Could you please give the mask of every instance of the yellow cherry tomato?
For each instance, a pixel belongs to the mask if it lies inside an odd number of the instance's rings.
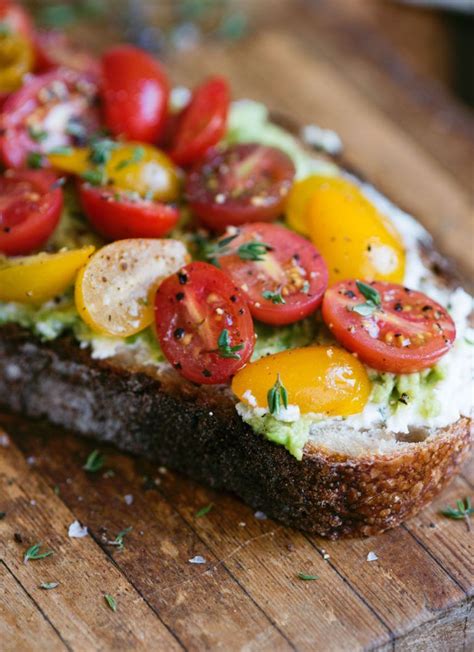
[[[28,41],[19,34],[10,32],[0,34],[0,92],[5,93],[9,93],[16,90],[21,86],[24,75],[32,70],[34,57],[32,48]]]
[[[107,159],[103,169],[102,178],[99,185],[112,185],[122,190],[136,192],[142,196],[147,196],[154,200],[166,202],[175,200],[179,193],[179,180],[176,168],[167,155],[151,145],[139,143],[117,143],[108,150]],[[65,153],[52,153],[47,156],[50,162],[56,169],[66,172],[81,175],[88,172],[97,172],[100,179],[100,167],[91,160],[92,149],[88,148],[72,148]]]
[[[88,260],[95,250],[94,246],[86,246],[82,248],[50,254],[42,253],[30,256],[3,259],[0,263],[0,300],[27,303],[42,303],[63,293],[74,281],[79,270]]]
[[[100,249],[90,260],[86,267],[82,269],[77,278],[75,290],[76,306],[81,317],[94,331],[103,334],[122,337],[130,336],[142,330],[151,324],[154,318],[154,294],[158,286],[164,278],[176,272],[190,260],[183,242],[171,239],[145,239],[139,238],[116,241]]]
[[[299,407],[302,414],[313,413],[331,416],[345,416],[361,412],[369,399],[371,384],[364,366],[352,355],[343,349],[333,346],[312,346],[303,348],[292,349],[262,358],[242,368],[235,376],[232,383],[232,389],[241,401],[251,404],[255,401],[258,407],[264,408],[268,407],[268,393],[279,378],[288,395],[288,403]]]
[[[320,186],[311,199],[308,211],[308,223],[311,239],[323,257],[328,267],[330,284],[346,279],[381,280],[399,283],[403,282],[405,270],[405,252],[401,239],[393,226],[361,192],[355,185],[345,181],[345,184],[329,183]]]
[[[320,175],[312,175],[294,183],[288,197],[286,208],[286,220],[290,228],[306,236],[310,235],[308,220],[308,212],[310,203],[314,195],[320,188],[329,187],[341,187],[341,190],[348,185],[347,181],[341,177],[335,177]]]

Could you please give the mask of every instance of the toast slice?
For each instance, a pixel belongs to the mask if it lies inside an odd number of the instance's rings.
[[[286,449],[264,438],[243,421],[235,409],[236,400],[226,386],[199,386],[185,380],[168,364],[150,364],[132,348],[102,360],[96,359],[71,336],[63,336],[45,343],[17,324],[0,326],[0,406],[32,418],[47,418],[53,423],[101,441],[111,442],[124,451],[145,456],[210,486],[233,492],[254,508],[289,525],[332,538],[377,534],[397,525],[416,513],[446,485],[468,454],[472,429],[470,419],[463,417],[443,428],[411,428],[408,434],[398,434],[383,427],[353,430],[342,422],[322,430],[319,437],[306,442],[301,462],[292,456]],[[435,252],[428,241],[419,243],[419,252],[438,285],[455,288],[457,284],[447,262]],[[292,124],[285,120],[286,129]]]

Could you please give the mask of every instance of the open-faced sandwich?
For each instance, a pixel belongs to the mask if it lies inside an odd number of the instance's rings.
[[[165,71],[148,54],[128,45],[112,48],[98,62],[83,53],[71,57],[66,42],[48,52],[48,40],[33,34],[30,24],[12,21],[6,11],[0,36],[0,50],[11,52],[9,75],[0,70],[0,89],[5,95],[0,121],[0,156],[4,167],[0,179],[0,389],[0,405],[32,417],[40,417],[169,466],[211,486],[230,490],[258,509],[290,525],[333,537],[379,533],[413,515],[446,484],[467,454],[470,442],[472,330],[468,327],[473,301],[457,284],[422,227],[373,188],[337,163],[337,158],[313,148],[337,144],[335,136],[312,127],[303,133],[313,146],[274,123],[263,105],[247,100],[231,102],[227,80],[211,77],[191,93],[181,88],[170,91]]]

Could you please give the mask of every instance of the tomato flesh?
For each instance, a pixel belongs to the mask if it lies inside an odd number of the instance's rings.
[[[238,229],[235,237],[224,250],[224,255],[219,256],[218,263],[245,295],[253,316],[263,322],[276,325],[288,324],[304,318],[316,310],[321,303],[327,284],[328,273],[326,265],[319,253],[309,241],[284,227],[266,223],[256,223],[242,226]],[[262,252],[255,255],[256,248]],[[253,260],[248,258],[260,258],[260,260]]]
[[[226,383],[250,358],[254,348],[255,338],[251,314],[239,290],[223,272],[209,264],[201,262],[193,262],[165,280],[157,290],[155,302],[155,317],[157,334],[163,351],[170,363],[187,379],[201,384],[213,384]],[[219,347],[219,338],[224,338],[230,347]]]
[[[134,194],[107,187],[98,188],[86,183],[80,185],[79,191],[81,204],[89,220],[95,229],[105,238],[115,240],[129,238],[159,238],[167,234],[176,224],[179,218],[179,213],[176,207],[162,203],[145,200]]]
[[[202,161],[189,172],[186,185],[186,194],[193,211],[204,225],[214,230],[220,231],[231,225],[241,225],[249,222],[272,221],[282,213],[295,173],[295,168],[290,158],[282,151],[276,148],[249,143],[230,146],[224,149],[211,150]]]
[[[215,77],[208,80],[195,90],[190,103],[180,117],[176,132],[173,138],[170,155],[177,164],[185,166],[195,162],[201,158],[207,150],[217,144],[225,134],[228,111],[230,103],[230,92],[226,79]]]
[[[107,51],[102,59],[103,91],[104,112],[106,124],[114,135],[122,135],[131,140],[152,143],[157,141],[165,125],[169,93],[169,84],[165,73],[157,61],[145,52],[132,46],[120,46]]]
[[[43,245],[52,233],[59,221],[63,204],[63,196],[60,188],[54,188],[55,176],[51,172],[27,170],[19,171],[9,170],[0,177],[0,252],[10,256],[30,253]]]
[[[7,167],[26,167],[29,153],[45,154],[55,148],[74,145],[77,138],[69,132],[71,124],[79,125],[86,136],[96,131],[99,125],[98,113],[94,105],[96,94],[96,87],[89,77],[67,69],[59,69],[31,78],[23,88],[9,96],[3,107],[3,112],[0,118],[0,156]]]
[[[368,308],[368,314],[361,315],[354,308],[360,309],[369,303],[353,280],[338,283],[330,288],[325,295],[322,309],[323,319],[337,340],[367,364],[377,370],[395,373],[412,373],[431,367],[451,348],[456,336],[455,323],[444,308],[421,292],[410,290],[399,285],[386,282],[374,282],[369,285],[379,293],[381,303],[379,307]]]

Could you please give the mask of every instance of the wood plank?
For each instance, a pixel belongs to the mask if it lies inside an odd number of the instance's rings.
[[[173,473],[160,474],[143,460],[133,460],[107,448],[107,463],[115,472],[114,478],[88,477],[80,470],[81,463],[90,447],[89,442],[66,435],[53,428],[34,428],[12,417],[8,426],[26,456],[36,456],[35,468],[45,475],[50,483],[59,483],[62,499],[96,532],[101,524],[111,533],[133,524],[134,529],[127,538],[127,545],[123,553],[113,553],[115,561],[133,581],[150,603],[158,608],[163,618],[185,643],[215,646],[218,642],[233,640],[237,644],[258,644],[258,649],[285,649],[285,640],[302,650],[311,650],[316,639],[324,650],[360,650],[375,644],[382,645],[390,640],[391,633],[330,566],[324,563],[302,534],[286,529],[270,521],[258,521],[248,507],[231,497],[209,491]],[[230,582],[231,576],[268,619],[267,623],[254,628],[251,614],[234,615],[242,609],[243,598]],[[208,560],[213,574],[203,574],[202,567],[190,567],[186,561],[195,554],[201,554]],[[212,626],[207,622],[208,641],[203,640],[200,631],[189,632],[191,621],[195,627],[212,612]],[[161,494],[167,497],[180,516],[177,523],[163,522],[163,513],[170,509]],[[143,491],[143,474],[159,479],[160,485],[153,490]],[[298,572],[317,573],[319,581],[305,582],[297,578]],[[196,511],[212,502],[215,506],[205,518],[195,518]],[[232,631],[233,638],[229,638],[228,631],[237,617],[243,633]],[[124,494],[134,495],[133,506],[124,506]],[[274,623],[283,637],[273,635],[269,623]],[[187,613],[187,619],[181,622],[180,608]],[[204,608],[200,604],[203,593],[207,602]],[[47,455],[42,454],[45,448],[44,434],[47,438]],[[179,607],[175,604],[179,593]]]
[[[4,652],[32,652],[38,649],[38,641],[41,641],[42,647],[50,652],[57,652],[68,649],[50,623],[41,612],[32,597],[24,589],[9,570],[4,562],[0,560],[0,584],[1,588],[0,611],[1,635],[1,647]]]
[[[245,51],[229,49],[223,52],[212,47],[203,48],[199,55],[200,67],[195,66],[196,55],[182,55],[173,63],[176,77],[186,83],[192,82],[207,72],[226,74],[231,80],[235,97],[249,97],[268,102],[271,98],[271,108],[286,113],[302,124],[313,122],[336,130],[343,139],[347,161],[358,169],[390,197],[397,199],[399,205],[418,217],[433,235],[441,251],[456,260],[468,283],[474,273],[474,259],[464,244],[472,238],[471,224],[472,204],[470,195],[441,166],[354,87],[349,87],[333,65],[322,58],[311,60],[292,36],[282,32],[266,33],[249,40]],[[285,80],[285,84],[275,84],[274,70],[279,70],[278,77]]]
[[[114,477],[85,473],[81,467],[94,444],[51,428],[32,427],[12,417],[8,426],[27,456],[35,456],[35,472],[44,474],[51,486],[59,485],[61,499],[90,530],[123,573],[185,646],[191,649],[219,649],[231,640],[236,649],[259,644],[259,649],[289,650],[290,646],[285,638],[227,571],[226,566],[188,526],[158,491],[144,488],[144,471],[137,460],[117,453],[112,447],[107,449],[107,468],[113,468]],[[121,551],[105,545],[105,541],[113,539],[117,533],[128,527],[134,528],[126,537],[125,549]],[[204,556],[206,565],[189,564],[189,560],[198,555]],[[151,478],[163,479],[154,466],[146,470]],[[133,505],[125,504],[124,495],[133,496]]]
[[[462,477],[456,477],[446,490],[416,517],[407,522],[406,529],[426,549],[469,596],[474,596],[474,520],[471,516],[471,530],[469,530],[465,521],[458,521],[447,518],[440,514],[441,510],[450,505],[455,507],[456,500],[470,496],[474,503],[473,491]]]
[[[328,563],[336,569],[388,625],[398,638],[424,623],[432,620],[456,603],[462,603],[466,597],[464,592],[426,551],[419,545],[415,545],[409,534],[401,527],[377,537],[329,542],[316,537],[308,537],[319,551],[325,550],[329,556]],[[367,561],[368,552],[373,552],[379,557],[377,561]]]
[[[107,562],[107,558],[91,536],[80,539],[68,538],[68,528],[76,517],[26,462],[12,441],[9,446],[1,449],[0,468],[0,482],[2,489],[0,509],[7,514],[0,522],[3,560],[27,593],[33,596],[37,605],[68,646],[74,650],[95,649],[151,649],[157,646],[169,650],[181,649],[174,638],[114,565]],[[45,559],[24,563],[23,559],[26,549],[38,542],[42,542],[45,549],[52,549],[55,554]],[[108,607],[103,598],[107,592],[117,599],[117,614]],[[59,581],[60,585],[54,590],[42,590],[37,586],[44,581]]]
[[[448,172],[469,191],[472,187],[472,155],[474,144],[474,122],[471,111],[436,81],[416,70],[416,62],[408,51],[417,46],[415,40],[407,37],[407,30],[403,30],[403,44],[399,38],[395,44],[390,38],[392,30],[396,30],[400,22],[390,16],[393,12],[406,14],[408,9],[391,3],[369,2],[349,3],[345,0],[321,0],[317,3],[300,0],[299,11],[295,11],[293,2],[292,23],[293,29],[304,44],[307,55],[327,57],[337,68],[339,74],[349,86],[356,85],[374,106],[378,107],[407,134],[417,141]],[[411,36],[418,26],[410,22]],[[402,30],[407,27],[409,18],[406,17]],[[427,18],[424,11],[423,20]]]

